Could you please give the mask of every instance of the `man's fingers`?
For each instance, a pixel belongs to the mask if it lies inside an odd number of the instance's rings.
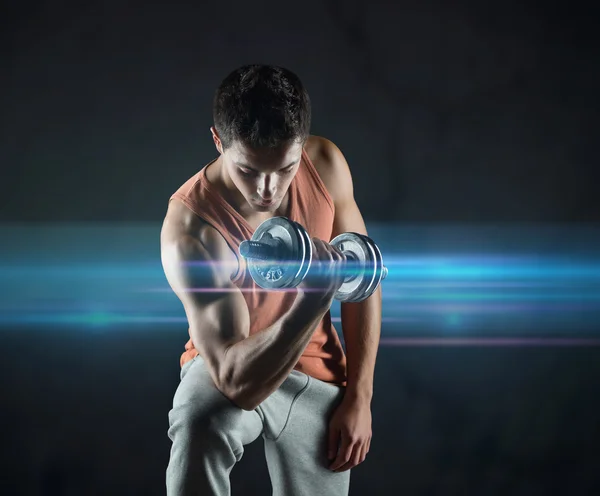
[[[334,470],[337,472],[342,472],[351,469],[364,462],[369,449],[367,441],[362,445],[354,445],[353,448],[352,454],[349,461],[347,462],[338,469]]]
[[[351,454],[348,461],[341,466],[340,468],[335,470],[337,472],[342,472],[350,469],[356,466],[361,463],[361,459],[363,448],[360,444],[353,445],[351,450]]]
[[[334,428],[330,428],[328,438],[328,459],[333,460],[338,453],[339,441],[339,430]]]
[[[337,456],[335,460],[330,467],[331,470],[336,470],[345,464],[350,460],[352,453],[352,446],[348,437],[342,434],[341,439],[342,437],[341,445]]]
[[[360,458],[359,463],[359,464],[363,462],[366,458],[367,454],[369,450],[368,445],[368,440],[364,445],[362,449]]]

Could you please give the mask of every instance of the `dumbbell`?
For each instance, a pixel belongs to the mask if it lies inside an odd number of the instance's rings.
[[[243,241],[239,246],[240,255],[246,259],[249,272],[255,283],[263,289],[285,289],[294,288],[302,282],[309,270],[312,259],[312,246],[311,239],[305,228],[296,222],[284,217],[273,217],[260,224],[250,240]],[[330,243],[345,255],[346,261],[342,270],[344,281],[333,297],[342,302],[360,302],[369,297],[378,287],[380,283],[387,275],[387,269],[384,265],[380,250],[371,238],[361,234],[349,232],[335,237]]]

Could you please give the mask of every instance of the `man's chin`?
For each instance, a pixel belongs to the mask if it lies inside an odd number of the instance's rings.
[[[253,207],[254,210],[258,212],[262,212],[264,213],[268,212],[272,212],[276,210],[276,206],[275,205],[271,205],[265,206],[254,204]]]
[[[268,212],[275,211],[278,207],[278,203],[276,202],[266,205],[261,204],[256,202],[252,202],[251,204],[253,209],[256,211],[263,212]]]

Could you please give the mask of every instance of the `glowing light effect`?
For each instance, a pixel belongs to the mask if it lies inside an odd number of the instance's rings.
[[[379,226],[370,227],[370,235],[380,246],[388,273],[383,283],[382,344],[411,346],[418,344],[529,345],[542,344],[559,346],[597,344],[596,336],[600,337],[600,226],[477,226]],[[167,284],[160,261],[159,240],[160,226],[100,226],[4,226],[0,258],[0,326],[10,329],[26,326],[54,328],[75,327],[107,330],[115,328],[187,327],[183,306]],[[340,303],[332,305],[332,318],[341,332]],[[218,293],[212,288],[189,288],[195,292]],[[192,264],[197,271],[206,269],[205,264]]]

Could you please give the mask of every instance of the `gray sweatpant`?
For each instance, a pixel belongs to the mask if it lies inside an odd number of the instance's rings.
[[[263,435],[266,459],[273,489],[273,496],[347,496],[349,491],[350,470],[338,473],[330,471],[327,456],[327,440],[329,419],[345,393],[343,387],[317,380],[295,369],[276,391],[253,411],[241,410],[216,388],[202,358],[198,356],[184,365],[181,371],[181,381],[174,396],[173,407],[169,414],[169,426],[168,435],[172,442],[170,458],[166,473],[167,496],[229,496],[231,492],[229,475],[236,462],[242,458],[245,446]]]

